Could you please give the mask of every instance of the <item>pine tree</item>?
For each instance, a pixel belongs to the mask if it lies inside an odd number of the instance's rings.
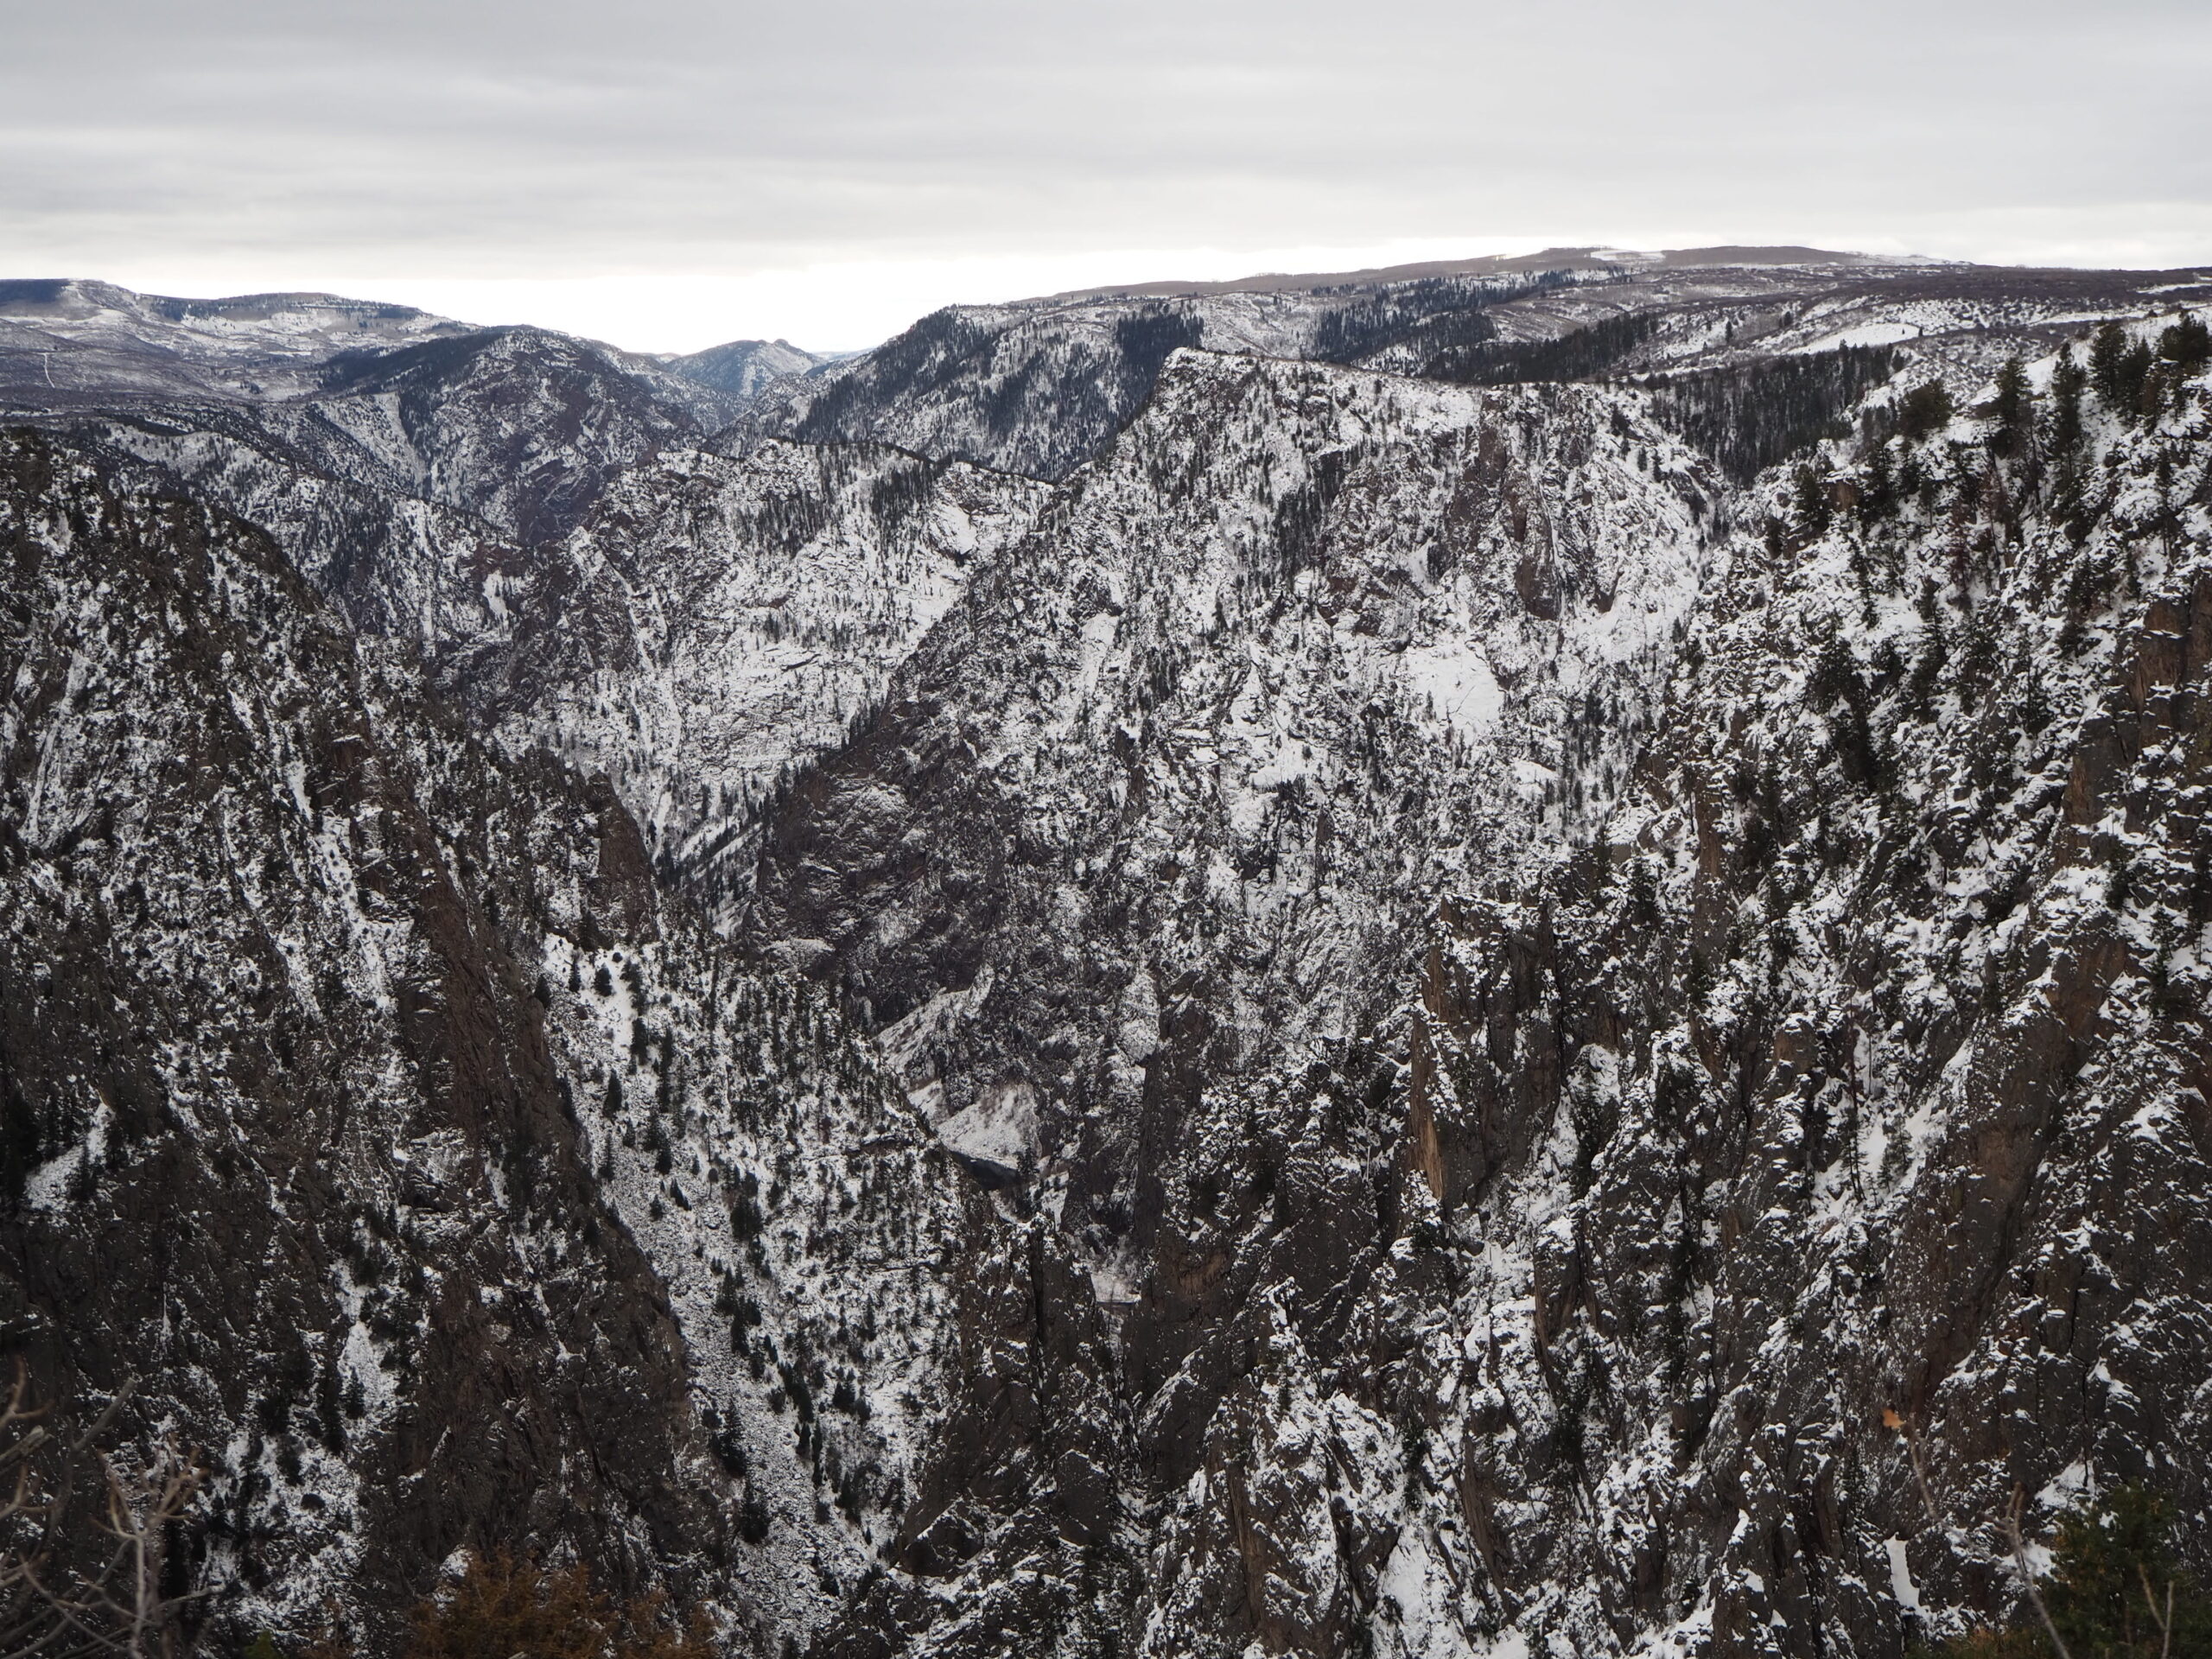
[[[1898,431],[1910,442],[1917,442],[1948,425],[1955,411],[1948,391],[1940,380],[1930,380],[1906,392],[1898,404]]]
[[[2090,378],[2101,401],[2113,411],[2131,419],[2142,412],[2145,393],[2149,389],[2154,359],[2148,344],[2132,340],[2128,333],[2118,321],[2109,321],[2098,329],[2092,344]]]
[[[2187,379],[2202,372],[2212,360],[2212,330],[2197,316],[2190,313],[2164,330],[2160,337],[2158,357],[2173,367],[2177,379]]]
[[[2171,1544],[2174,1514],[2171,1505],[2141,1485],[2119,1486],[2102,1499],[2062,1522],[2054,1549],[2055,1565],[2044,1594],[2054,1626],[2076,1659],[2134,1659],[2164,1653],[2184,1655],[2212,1651],[2212,1604],[2177,1563]]]
[[[2116,320],[2104,323],[2094,334],[2091,346],[2089,375],[2100,399],[2110,407],[2120,403],[2121,364],[2130,346],[2126,330]]]
[[[2063,464],[2080,446],[2083,436],[2082,399],[2088,377],[2069,346],[2062,350],[2054,370],[2050,391],[2050,449]]]
[[[2000,454],[2014,458],[2024,452],[2031,426],[2032,395],[2024,365],[2016,355],[2006,359],[1999,369],[1991,410],[1998,429],[1994,445]]]
[[[2041,1610],[2031,1599],[2009,1630],[1978,1630],[1941,1649],[1950,1659],[2046,1659],[2054,1654],[2050,1631],[2055,1631],[2069,1659],[2175,1659],[2212,1653],[2212,1600],[2179,1565],[2172,1546],[2174,1513],[2171,1505],[2141,1485],[2123,1485],[2061,1521],[2054,1543],[2052,1570],[2035,1586]]]

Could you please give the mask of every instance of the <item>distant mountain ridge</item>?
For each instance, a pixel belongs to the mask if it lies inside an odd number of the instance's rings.
[[[1465,259],[1426,261],[1328,273],[1262,273],[1235,279],[1181,282],[1160,281],[1073,289],[1043,297],[1046,303],[1090,299],[1161,297],[1237,293],[1316,291],[1338,288],[1384,286],[1451,276],[1479,276],[1541,271],[1626,270],[1654,265],[1680,268],[1717,266],[1899,264],[1936,263],[1915,257],[1897,257],[1798,246],[1722,246],[1644,253],[1594,246],[1548,249],[1534,254],[1478,256]]]
[[[194,300],[139,295],[104,282],[13,280],[0,283],[0,397],[18,391],[54,397],[124,393],[263,397],[289,396],[312,390],[321,365],[337,352],[387,349],[468,333],[466,326],[410,308],[311,294],[261,295],[216,300]]]
[[[2011,270],[1793,248],[1719,248],[1643,256],[1582,249],[1359,273],[1207,284],[1155,283],[1007,303],[944,308],[874,349],[766,391],[745,413],[726,443],[758,433],[816,442],[868,439],[1053,480],[1067,478],[1144,404],[1161,364],[1176,346],[1342,363],[1428,378],[1484,384],[1630,374],[1705,373],[1790,353],[1817,353],[1876,334],[1995,365],[1984,346],[2032,317],[2048,329],[2206,286],[2203,273]]]
[[[526,325],[481,327],[405,306],[304,291],[201,299],[141,294],[104,282],[77,279],[0,279],[0,397],[20,385],[50,396],[126,392],[210,395],[264,400],[309,394],[322,388],[317,372],[336,359],[358,359],[434,340],[518,333],[549,339],[576,339]],[[689,354],[644,354],[579,339],[578,346],[681,400],[695,385],[735,401],[728,404],[691,397],[703,419],[726,415],[762,387],[832,359],[779,341],[736,340]]]

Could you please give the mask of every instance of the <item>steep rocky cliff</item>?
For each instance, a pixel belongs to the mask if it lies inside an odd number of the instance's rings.
[[[1219,510],[1224,479],[1260,472],[1237,440],[1262,430],[1310,464],[1357,433],[1381,475],[1408,487],[1422,475],[1361,394],[1415,402],[1406,384],[1178,359],[1153,404],[1039,530],[1065,556],[979,581],[896,683],[884,717],[798,789],[769,834],[760,893],[773,926],[810,938],[949,1143],[1038,1210],[1030,1246],[969,1301],[967,1321],[1022,1346],[1020,1405],[995,1371],[970,1388],[931,1511],[911,1518],[899,1561],[960,1610],[938,1623],[886,1593],[828,1649],[874,1652],[890,1624],[925,1651],[986,1652],[1010,1619],[1074,1652],[1118,1641],[1147,1652],[1605,1650],[1656,1640],[1698,1652],[1887,1652],[2015,1594],[1993,1526],[2016,1483],[2047,1519],[2093,1484],[2144,1475],[2202,1505],[2205,1157],[2202,832],[2195,810],[2209,426],[2199,354],[2087,402],[2052,359],[1977,416],[1888,438],[1936,359],[1875,399],[1862,440],[1811,450],[1808,469],[1721,504],[1740,529],[1696,545],[1697,469],[1646,429],[1639,392],[1471,394],[1444,477],[1477,486],[1484,422],[1518,414],[1611,485],[1648,592],[1664,594],[1671,537],[1688,613],[1658,663],[1577,659],[1609,582],[1536,582],[1498,477],[1460,556],[1405,570],[1408,615],[1466,584],[1496,597],[1452,628],[1481,658],[1529,629],[1568,695],[1501,721],[1490,779],[1458,800],[1416,721],[1348,743],[1331,692],[1375,712],[1375,685],[1331,657],[1395,546],[1431,544],[1450,493],[1387,510],[1348,486],[1300,524],[1308,592],[1275,603],[1258,639],[1205,606],[1240,544],[1281,551]],[[1246,869],[1234,784],[1287,741],[1311,801]],[[1309,385],[1327,422],[1251,418],[1215,387],[1275,379]],[[1497,760],[1542,756],[1555,810],[1504,815]],[[1122,1525],[1084,1478],[1052,1477],[1065,1446],[1113,1446]],[[1156,633],[1204,646],[1126,695],[1116,680]],[[1113,480],[1143,466],[1147,510],[1117,560]],[[1087,1268],[1096,1306],[1013,1321],[1008,1300],[1060,1297]],[[1144,556],[1195,617],[1148,629]],[[1436,817],[1392,810],[1396,766],[1444,798]],[[1402,688],[1427,637],[1380,626]],[[1551,468],[1546,501],[1589,499],[1591,481]],[[1303,598],[1320,664],[1284,647]],[[1135,702],[1096,741],[1085,709]],[[1320,467],[1250,498],[1291,503]],[[1617,804],[1605,766],[1638,754]]]
[[[543,741],[588,770],[606,769],[645,827],[657,855],[694,898],[718,909],[750,880],[757,817],[797,764],[835,746],[875,706],[891,674],[981,568],[1030,526],[1047,493],[1034,481],[867,444],[817,446],[768,442],[738,460],[697,450],[676,450],[625,474],[565,543],[540,550],[534,582],[509,594],[506,627],[448,665],[442,677],[510,746]]]
[[[886,1505],[895,1510],[944,1337],[932,1319],[968,1222],[948,1162],[818,1001],[741,970],[710,938],[661,904],[636,827],[613,796],[540,754],[502,763],[422,696],[404,660],[360,647],[263,534],[194,505],[118,491],[70,451],[27,435],[6,442],[1,734],[8,812],[0,830],[0,1073],[5,1079],[0,1228],[8,1340],[63,1397],[109,1395],[136,1376],[135,1422],[204,1447],[213,1476],[186,1545],[226,1628],[302,1628],[327,1595],[375,1641],[453,1548],[527,1541],[577,1548],[619,1583],[665,1576],[769,1648],[864,1566]]]
[[[1993,1524],[2017,1484],[2045,1517],[2094,1483],[2147,1477],[2195,1513],[2204,1502],[2208,1112],[2202,785],[2212,422],[2202,384],[2081,421],[2062,376],[2043,413],[1872,447],[1739,543],[1687,643],[1666,722],[1600,843],[1533,900],[1505,895],[1446,909],[1410,1019],[1406,1153],[1447,1233],[1472,1225],[1460,1321],[1488,1334],[1431,1375],[1428,1455],[1507,1613],[1590,1643],[1656,1624],[1716,1652],[1891,1651],[1950,1609],[2010,1592]]]
[[[2201,1516],[2208,1407],[2207,673],[2212,673],[2212,422],[2199,276],[1879,265],[1807,257],[1620,261],[959,309],[867,356],[779,384],[720,439],[674,364],[298,296],[179,312],[83,284],[0,296],[12,342],[83,351],[86,386],[44,397],[16,359],[7,388],[51,435],[10,437],[0,523],[0,1248],[6,1342],[78,1400],[144,1379],[130,1432],[207,1447],[213,1478],[185,1545],[219,1644],[261,1624],[297,1637],[330,1596],[373,1655],[456,1547],[575,1550],[617,1584],[666,1583],[737,1651],[841,1654],[1897,1654],[2017,1595],[1992,1527],[2017,1486],[2037,1534],[2088,1490],[2140,1476]]]
[[[1435,895],[1478,871],[1520,871],[1625,783],[1629,734],[1647,726],[1699,575],[1699,519],[1710,505],[1690,455],[1614,395],[1587,389],[1471,392],[1343,371],[1185,353],[1170,364],[1147,411],[961,599],[893,681],[889,702],[841,752],[806,774],[771,825],[753,927],[823,957],[917,1091],[1006,1166],[1084,1154],[1072,1224],[1117,1240],[1145,1203],[1136,1167],[1179,1141],[1172,1108],[1141,1136],[1135,1123],[1171,1006],[1204,1007],[1208,1045],[1248,1066],[1269,1049],[1345,1037]],[[1584,718],[1595,708],[1620,721],[1610,744]]]

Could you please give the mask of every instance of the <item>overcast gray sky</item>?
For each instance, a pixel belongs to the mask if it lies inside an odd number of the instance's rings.
[[[1294,0],[820,0],[770,7],[748,0],[0,0],[0,276],[85,275],[189,294],[333,286],[492,321],[534,320],[655,350],[766,334],[819,346],[863,346],[945,300],[1004,298],[1085,283],[1594,243],[1639,246],[1784,240],[2000,260],[2161,265],[2212,261],[2212,4],[2204,0],[1865,0],[1855,5],[1599,0],[1394,0],[1361,4]]]

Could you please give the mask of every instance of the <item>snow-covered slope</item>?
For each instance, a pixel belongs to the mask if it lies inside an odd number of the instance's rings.
[[[512,335],[542,351],[561,341],[601,373],[635,380],[645,392],[693,416],[708,430],[726,422],[757,387],[724,386],[720,381],[755,357],[772,375],[798,372],[818,360],[781,342],[740,342],[688,359],[653,358],[537,329],[484,328],[398,305],[318,294],[272,294],[205,300],[143,295],[98,281],[0,280],[0,397],[32,408],[88,408],[207,398],[264,404],[313,396],[393,354],[397,366],[455,359],[409,349],[476,336],[480,345]]]
[[[1529,882],[1624,790],[1637,739],[1651,729],[1681,622],[1697,596],[1712,481],[1626,395],[1579,387],[1473,391],[1342,370],[1182,353],[1144,412],[1066,491],[1034,533],[979,575],[895,680],[882,713],[801,782],[770,822],[754,921],[841,985],[946,1145],[1052,1222],[1016,1272],[1125,1319],[1119,1372],[1027,1386],[1109,1402],[1041,1425],[1039,1440],[1081,1434],[1113,1449],[1107,1473],[1132,1509],[1156,1505],[1201,1444],[1219,1370],[1243,1351],[1177,1255],[1199,1176],[1191,1161],[1221,1089],[1321,1075],[1394,1011],[1433,906],[1463,884]],[[1097,1530],[1096,1480],[1025,1488],[977,1510],[963,1465],[1008,1430],[967,1395],[971,1412],[945,1452],[933,1501],[908,1516],[897,1560],[923,1577],[954,1573],[953,1605],[1011,1595],[1032,1627],[1076,1591],[1029,1541],[1039,1527]],[[1373,1224],[1372,1129],[1358,1109],[1266,1155],[1309,1160],[1320,1184],[1351,1183],[1369,1220],[1313,1218],[1347,1242]],[[1160,1536],[1109,1530],[1096,1605],[1060,1607],[1076,1630],[1137,1637],[1143,1554]],[[988,1331],[1004,1276],[987,1281],[966,1318]],[[1218,1604],[1208,1628],[1226,1636],[1241,1615]]]
[[[1695,1650],[1890,1653],[2008,1588],[1998,1522],[2018,1484],[2039,1531],[2089,1484],[2150,1477],[2188,1511],[2205,1502],[2206,1068],[2203,829],[2196,817],[2212,643],[2212,410],[2201,378],[2169,382],[2156,419],[2092,400],[2079,429],[2054,391],[2013,434],[1983,420],[1872,448],[1790,504],[1769,495],[1772,535],[1744,539],[1694,625],[1659,739],[1595,857],[1541,893],[1452,907],[1420,980],[1404,1157],[1459,1262],[1408,1377],[1440,1500],[1397,1565],[1409,1649],[1453,1623],[1471,1573],[1487,1580],[1487,1618],[1593,1651],[1647,1628]]]
[[[384,486],[474,512],[526,544],[557,537],[577,522],[612,476],[658,449],[684,442],[702,429],[697,410],[674,400],[671,388],[689,389],[701,404],[719,408],[710,394],[672,375],[644,381],[588,343],[543,331],[516,328],[487,332],[364,357],[340,357],[328,365],[322,391],[311,403],[270,412],[283,435],[296,441],[334,432],[351,441],[351,452],[381,470]]]
[[[750,340],[732,341],[694,353],[659,359],[665,370],[739,400],[748,400],[778,381],[804,374],[830,359],[792,346],[787,340]]]
[[[1080,299],[992,307],[952,307],[932,315],[887,344],[766,393],[739,429],[813,439],[870,439],[1046,479],[1064,479],[1145,403],[1162,362],[1179,346],[1287,358],[1349,359],[1361,342],[1337,324],[1370,297],[1290,291],[1224,293],[1182,298]],[[1482,307],[1542,279],[1538,277],[1446,278],[1414,284],[1388,309],[1402,332],[1444,315],[1446,327],[1483,337]]]
[[[156,413],[69,418],[63,429],[143,489],[187,493],[264,528],[279,542],[291,563],[364,634],[409,642],[431,660],[505,634],[508,592],[537,581],[545,564],[482,516],[433,500],[395,480],[421,468],[395,461],[395,451],[420,461],[411,444],[365,448],[353,434],[311,415],[276,423],[257,410],[207,404],[177,405]]]
[[[359,626],[443,643],[448,630],[477,631],[467,613],[490,575],[514,575],[518,550],[566,534],[617,472],[665,447],[690,443],[728,423],[742,402],[648,359],[541,329],[478,329],[405,308],[302,295],[203,302],[140,296],[98,283],[0,284],[0,412],[67,428],[172,474],[180,486],[274,529],[297,564],[342,602]]]
[[[140,487],[180,490],[264,526],[359,631],[411,645],[439,685],[515,742],[547,741],[613,774],[662,852],[683,855],[700,882],[725,880],[750,815],[789,763],[836,741],[981,557],[1026,525],[1039,486],[869,447],[768,445],[734,461],[695,447],[741,405],[715,377],[787,374],[820,360],[779,343],[744,342],[677,361],[638,358],[542,330],[472,330],[416,314],[310,296],[220,302],[164,301],[86,284],[18,284],[12,310],[53,340],[104,353],[113,374],[67,397],[17,387],[42,424],[65,428]]]
[[[1055,504],[1038,531],[988,566],[893,683],[888,702],[775,819],[760,896],[772,932],[826,947],[921,1089],[959,1113],[1014,1087],[1049,1102],[1039,1154],[1063,1155],[1094,1106],[1135,1112],[1160,1007],[1200,979],[1238,1044],[1341,1038],[1376,969],[1441,886],[1482,873],[1507,876],[1623,785],[1628,751],[1582,740],[1586,709],[1643,727],[1699,579],[1698,518],[1708,505],[1690,458],[1616,395],[1580,389],[1482,393],[1343,371],[1186,352],[1170,363],[1147,410]],[[1127,1209],[1135,1169],[1103,1179],[1087,1202]],[[992,895],[983,905],[950,905],[946,892]]]
[[[1262,281],[1255,289],[1200,285],[944,309],[880,347],[766,393],[737,429],[817,439],[870,439],[1047,479],[1065,478],[1143,404],[1160,365],[1176,346],[1350,364],[1421,377],[1484,384],[1721,367],[1789,353],[1910,342],[1921,356],[1978,359],[1986,372],[2024,331],[2056,331],[2212,292],[2202,272],[2003,271],[1912,260],[1890,264],[1808,250],[1714,250],[1649,257],[1565,249],[1496,268]],[[1542,350],[1573,335],[1575,348]]]
[[[327,361],[340,353],[386,351],[469,332],[467,326],[406,307],[311,294],[283,294],[200,301],[141,295],[104,283],[72,280],[0,280],[0,393],[42,404],[79,404],[117,397],[279,398],[315,390]]]
[[[508,745],[549,744],[586,769],[606,771],[693,895],[719,904],[729,880],[750,877],[752,823],[796,764],[837,744],[876,704],[893,671],[961,592],[970,572],[1027,530],[1047,492],[1033,481],[868,445],[815,446],[769,442],[737,460],[693,450],[674,452],[624,474],[559,553],[560,575],[518,597],[512,634],[451,675]]]
[[[1646,423],[1648,393],[1532,388],[1486,395],[1344,372],[1180,356],[1141,416],[1046,514],[1033,541],[977,577],[846,752],[813,774],[769,823],[761,919],[838,981],[941,1135],[1015,1207],[1034,1206],[1027,1257],[995,1267],[963,1319],[1011,1340],[1003,1311],[1057,1294],[1089,1302],[1060,1313],[1075,1336],[1022,1350],[1030,1396],[1063,1403],[1031,1419],[995,1370],[961,1395],[929,1502],[901,1531],[910,1574],[855,1611],[849,1628],[931,1624],[921,1647],[973,1641],[974,1620],[1165,1654],[1265,1650],[1891,1653],[2007,1593],[1992,1531],[2011,1482],[2024,1482],[2046,1523],[2085,1482],[2144,1473],[2202,1503],[2203,881],[2194,779],[2211,429],[2200,357],[2195,379],[2158,369],[2076,422],[2047,360],[2011,425],[1976,416],[1910,441],[1882,437],[1898,389],[1872,404],[1864,449],[1834,448],[1802,480],[1772,475],[1718,521],[1742,525],[1700,547],[1692,503],[1714,486]],[[1433,654],[1487,664],[1507,693],[1486,743],[1449,716],[1496,704],[1437,698]],[[1109,1452],[1126,1524],[1101,1529],[1097,1478],[1046,1478],[1052,1446]],[[1657,657],[1593,647],[1626,600]],[[1516,498],[1540,501],[1553,546],[1580,549],[1554,582]],[[1109,1370],[1087,1356],[1082,1320],[1118,1326]],[[1923,1445],[1937,1512],[1912,1476],[1895,1416]]]

